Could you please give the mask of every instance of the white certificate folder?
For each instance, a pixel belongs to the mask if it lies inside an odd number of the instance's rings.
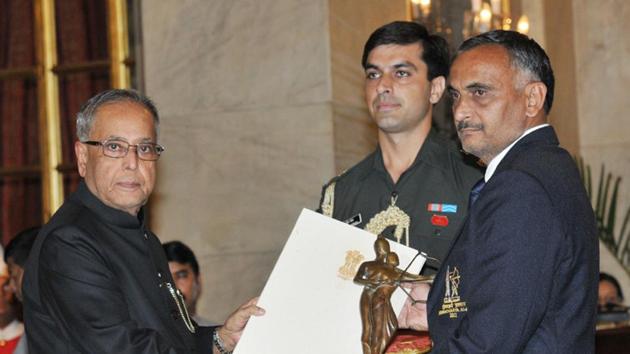
[[[281,354],[362,353],[360,340],[362,328],[359,307],[359,302],[363,287],[352,281],[359,263],[375,259],[374,248],[375,235],[304,208],[301,213],[260,296],[258,304],[266,310],[265,316],[251,318],[234,352],[236,354]],[[399,268],[405,269],[416,255],[418,251],[390,240],[390,250],[397,253],[400,260]],[[407,296],[398,288],[391,298],[394,311],[398,314]],[[407,270],[411,273],[418,274],[426,259],[420,255]]]

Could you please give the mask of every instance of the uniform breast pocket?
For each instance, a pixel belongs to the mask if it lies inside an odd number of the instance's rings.
[[[451,243],[459,230],[464,219],[464,215],[459,215],[455,213],[444,213],[430,212],[424,217],[424,221],[422,227],[425,231],[425,241],[423,245],[423,251],[427,253],[430,256],[442,260],[449,248]]]

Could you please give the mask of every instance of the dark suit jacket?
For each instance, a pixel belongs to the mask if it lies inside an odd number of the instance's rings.
[[[174,284],[170,274],[166,258],[159,240],[145,227],[141,213],[139,218],[107,206],[90,193],[85,184],[81,183],[77,192],[69,198],[40,233],[27,261],[23,285],[25,322],[31,354],[46,353],[211,353],[212,329],[200,327],[194,335],[185,327],[180,313],[166,283]]]
[[[438,274],[429,296],[428,309],[429,328],[436,353],[593,353],[594,343],[599,259],[595,220],[592,209],[571,156],[560,147],[552,127],[544,127],[522,138],[506,155],[472,207],[459,235]]]

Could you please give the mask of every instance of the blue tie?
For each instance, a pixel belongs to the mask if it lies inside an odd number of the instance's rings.
[[[468,209],[470,210],[471,209],[473,205],[479,197],[482,190],[485,186],[485,179],[481,178],[473,187],[470,193]]]

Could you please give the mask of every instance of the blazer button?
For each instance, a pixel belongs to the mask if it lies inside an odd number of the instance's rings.
[[[148,238],[148,236],[146,232],[144,234],[144,239],[147,240]]]

